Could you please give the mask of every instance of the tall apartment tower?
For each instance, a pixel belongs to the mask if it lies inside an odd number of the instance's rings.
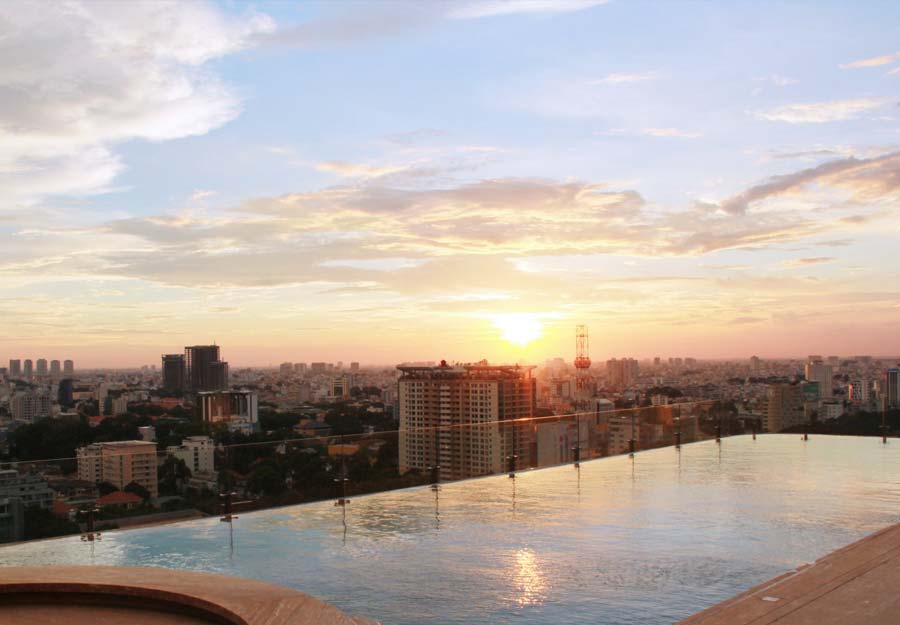
[[[65,360],[63,363],[63,376],[71,378],[74,374],[74,364],[72,360]]]
[[[806,423],[806,417],[804,413],[804,397],[802,384],[771,384],[768,389],[768,396],[767,409],[764,418],[764,429],[769,432],[777,432],[789,427]]]
[[[59,360],[52,360],[50,363],[50,376],[55,379],[59,379],[61,375],[61,368]]]
[[[39,377],[46,377],[48,374],[48,362],[45,358],[41,358],[36,361],[36,375]]]
[[[414,469],[425,472],[439,465],[441,479],[460,479],[506,471],[510,456],[516,456],[516,468],[532,467],[535,442],[535,429],[532,422],[519,423],[513,420],[534,417],[536,385],[531,366],[490,366],[486,364],[451,366],[442,360],[440,366],[398,366],[401,373],[398,385],[400,430],[399,447],[399,466],[401,474]]]
[[[167,392],[181,392],[185,390],[186,373],[185,360],[185,355],[181,354],[166,354],[161,356],[162,382],[163,390]]]
[[[8,375],[12,378],[18,378],[22,376],[21,360],[17,359],[9,359],[9,366]]]
[[[200,392],[220,390],[226,390],[228,386],[228,368],[227,363],[220,361],[219,345],[207,345],[205,346],[193,346],[185,347],[185,367],[187,386],[192,392]]]
[[[608,383],[611,388],[620,389],[625,389],[632,385],[637,379],[639,374],[639,365],[638,361],[632,358],[615,359],[607,360],[607,369]]]
[[[896,408],[900,407],[900,364],[898,367],[886,370],[884,377],[883,390],[885,405],[889,408]]]
[[[819,386],[821,399],[830,400],[833,395],[833,367],[829,364],[825,364],[821,358],[817,360],[811,360],[806,363],[805,368],[805,377],[808,382],[818,382]]]
[[[23,377],[27,380],[31,380],[33,377],[33,363],[31,359],[25,359],[23,365]]]

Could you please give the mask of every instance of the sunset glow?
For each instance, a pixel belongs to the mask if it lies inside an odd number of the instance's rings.
[[[416,3],[408,12],[385,2],[125,3],[108,12],[104,4],[0,3],[0,87],[5,94],[0,120],[0,352],[23,356],[72,357],[85,366],[143,365],[182,345],[226,340],[233,364],[262,365],[288,360],[349,360],[386,364],[435,356],[464,361],[572,356],[572,328],[547,327],[546,314],[591,326],[596,357],[692,354],[707,358],[895,351],[883,338],[900,334],[897,268],[900,144],[897,101],[896,3],[826,5],[660,2],[647,11],[629,2],[460,2]]]
[[[502,338],[508,342],[516,344],[520,346],[524,346],[541,337],[543,329],[543,325],[535,315],[523,314],[514,314],[500,315],[494,318],[494,326],[501,331]]]

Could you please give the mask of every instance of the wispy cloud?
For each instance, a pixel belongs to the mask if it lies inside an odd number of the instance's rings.
[[[900,52],[895,52],[874,57],[867,58],[844,64],[838,65],[842,69],[851,69],[875,67],[887,65],[891,64],[900,59]]]
[[[672,127],[648,127],[638,129],[616,128],[611,129],[597,133],[602,135],[617,136],[645,136],[661,138],[685,138],[689,139],[698,138],[703,135]]]
[[[821,256],[823,257],[810,257],[791,259],[782,262],[782,266],[793,268],[824,264],[833,262],[838,259],[834,257]]]
[[[326,161],[315,164],[315,170],[336,174],[340,176],[351,177],[362,177],[373,178],[395,173],[409,169],[405,166],[389,165],[373,165],[358,163],[352,163],[345,161]]]
[[[883,98],[856,98],[854,99],[838,100],[826,102],[793,104],[777,107],[762,111],[752,112],[755,116],[761,119],[791,123],[824,123],[849,120],[857,118],[863,113],[883,106],[889,101]]]
[[[659,78],[659,74],[654,71],[639,73],[612,73],[602,78],[590,81],[590,84],[601,84],[614,85],[618,84],[651,81]]]
[[[606,4],[609,0],[481,0],[472,2],[460,2],[449,11],[448,15],[453,18],[465,19],[480,18],[525,13],[553,13],[579,11],[601,5]]]
[[[213,190],[196,190],[191,194],[191,199],[197,201],[205,199],[216,195],[218,193]]]

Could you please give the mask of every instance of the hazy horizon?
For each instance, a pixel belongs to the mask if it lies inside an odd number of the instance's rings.
[[[592,357],[776,358],[900,352],[900,276],[895,254],[900,234],[900,50],[896,35],[900,4],[803,2],[785,4],[496,0],[435,2],[217,2],[39,3],[0,3],[0,319],[0,355],[6,358],[74,359],[79,367],[141,366],[191,344],[217,342],[231,366],[265,366],[298,359],[397,363],[406,360],[529,362],[574,355],[574,325],[589,325]]]

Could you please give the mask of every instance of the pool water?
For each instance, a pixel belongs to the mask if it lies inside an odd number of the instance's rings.
[[[884,445],[877,438],[812,436],[807,443],[798,435],[764,435],[755,440],[747,436],[661,449],[585,462],[577,469],[570,465],[521,473],[514,481],[503,475],[443,485],[438,494],[426,487],[353,498],[345,511],[330,501],[241,514],[231,527],[215,518],[104,534],[100,543],[88,544],[76,536],[0,548],[0,565],[94,564],[174,567],[237,575],[285,585],[324,599],[350,614],[380,620],[384,625],[457,624],[669,624],[900,520],[900,440]]]

